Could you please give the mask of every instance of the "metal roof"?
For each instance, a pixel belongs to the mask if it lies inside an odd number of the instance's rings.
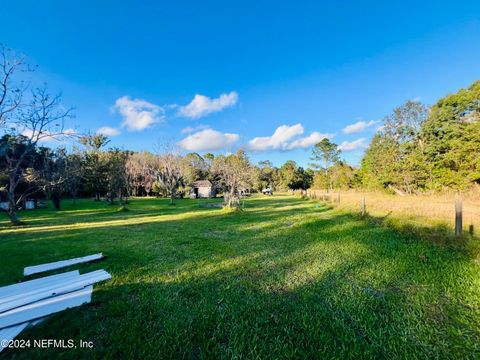
[[[194,182],[189,186],[196,188],[194,187],[211,187],[212,185],[212,183],[208,180],[198,180]]]

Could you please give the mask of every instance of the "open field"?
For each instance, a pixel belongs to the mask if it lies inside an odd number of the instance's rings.
[[[363,196],[365,196],[367,213],[372,216],[383,219],[398,227],[407,226],[415,227],[433,231],[441,230],[442,234],[447,233],[453,234],[455,219],[455,205],[456,193],[438,195],[407,195],[403,196],[391,195],[380,192],[339,191],[328,194],[319,190],[309,190],[308,194],[315,194],[318,199],[325,199],[332,203],[336,208],[356,213],[360,212]],[[461,195],[463,206],[463,230],[465,234],[469,232],[471,224],[477,237],[480,233],[480,192],[468,192]],[[337,202],[340,194],[340,203]]]
[[[75,207],[64,201],[64,210],[58,212],[48,209],[20,213],[29,226],[9,229],[5,214],[0,214],[0,286],[21,280],[24,266],[101,252],[108,256],[107,260],[79,266],[82,271],[104,268],[113,275],[112,281],[96,286],[92,304],[66,311],[23,333],[20,338],[82,339],[95,341],[93,350],[30,349],[5,351],[4,358],[168,358],[453,358],[480,358],[480,264],[463,251],[433,244],[357,218],[340,209],[331,209],[314,201],[291,196],[252,197],[245,202],[246,210],[241,213],[200,206],[205,200],[179,200],[176,206],[168,206],[168,199],[133,199],[127,212],[118,212],[116,207],[84,200]]]

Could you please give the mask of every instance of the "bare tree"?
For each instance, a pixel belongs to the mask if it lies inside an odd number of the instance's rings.
[[[254,175],[254,170],[245,154],[241,149],[237,153],[226,156],[217,156],[213,161],[212,172],[218,176],[222,183],[224,190],[225,206],[235,208],[240,208],[240,202],[242,194],[245,190],[250,189],[253,183]]]
[[[171,204],[174,205],[179,187],[184,186],[185,174],[185,160],[180,156],[170,151],[160,155],[157,157],[152,169],[156,179],[166,191],[171,200]]]
[[[127,200],[127,177],[126,164],[129,154],[129,152],[118,149],[111,149],[105,154],[107,158],[107,198],[110,205],[114,205],[115,197],[119,199],[121,205],[125,204]]]
[[[388,136],[395,140],[400,145],[413,141],[417,141],[422,148],[423,146],[423,142],[421,130],[422,125],[427,119],[429,111],[427,106],[417,101],[412,101],[408,100],[401,106],[394,109],[392,114],[385,117],[384,120],[384,125],[383,132]]]
[[[41,172],[36,171],[33,163],[35,159],[35,150],[39,142],[47,140],[54,140],[69,135],[70,132],[64,130],[64,121],[71,116],[72,109],[62,108],[60,95],[52,96],[43,88],[33,90],[29,102],[17,108],[11,116],[9,121],[12,125],[13,134],[5,136],[0,147],[0,154],[5,160],[5,171],[8,177],[7,183],[2,189],[6,194],[8,201],[8,207],[7,212],[12,224],[20,224],[17,214],[18,208],[27,197],[36,192],[54,184],[45,179],[41,180]],[[28,183],[27,189],[20,194],[17,194],[18,185],[23,182]],[[53,182],[64,181],[63,179],[57,179]]]
[[[422,127],[428,118],[429,110],[427,106],[417,101],[407,101],[402,105],[394,109],[392,113],[384,118],[384,127],[381,133],[392,145],[388,152],[395,154],[395,160],[393,164],[393,168],[397,174],[394,186],[390,183],[389,187],[398,191],[412,194],[417,190],[423,187],[428,180],[429,176],[429,169],[424,146],[424,140],[422,131]],[[395,189],[396,185],[401,189]]]
[[[61,197],[66,188],[66,184],[68,180],[69,176],[67,168],[67,155],[65,147],[61,147],[55,150],[48,148],[41,147],[39,150],[43,162],[39,170],[40,175],[35,184],[42,185],[48,199],[50,199],[57,210],[60,210],[61,204]]]
[[[72,198],[73,205],[76,205],[77,201],[77,196],[80,189],[82,180],[83,164],[83,157],[81,152],[76,148],[74,148],[73,153],[67,155],[66,168],[66,173],[67,177],[65,186],[67,191],[69,192]]]
[[[128,194],[137,196],[142,194],[142,189],[148,196],[152,190],[154,180],[153,165],[156,160],[154,155],[148,152],[141,152],[139,153],[134,153],[129,156],[126,163],[127,185]]]
[[[9,116],[11,115],[21,106],[23,93],[25,89],[25,85],[21,82],[18,84],[14,84],[13,80],[14,74],[18,71],[23,71],[27,70],[23,57],[19,57],[11,50],[0,44],[0,127],[7,124]]]

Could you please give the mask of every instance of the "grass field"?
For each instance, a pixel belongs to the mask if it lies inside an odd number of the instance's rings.
[[[21,280],[24,266],[101,252],[109,256],[104,261],[79,266],[82,271],[104,268],[113,275],[113,280],[96,286],[91,304],[53,316],[41,324],[22,333],[21,339],[80,339],[94,342],[94,349],[47,349],[9,350],[1,354],[6,358],[156,358],[429,358],[480,358],[480,264],[463,250],[433,244],[360,219],[338,209],[331,209],[312,201],[290,196],[248,198],[243,213],[199,206],[206,201],[179,200],[176,206],[168,206],[168,200],[150,199],[133,199],[127,212],[118,212],[116,207],[84,200],[75,207],[65,201],[63,211],[39,210],[22,213],[22,220],[29,222],[27,227],[8,228],[5,216],[0,214],[0,286]]]

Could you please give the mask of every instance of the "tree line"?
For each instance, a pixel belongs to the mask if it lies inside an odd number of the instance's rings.
[[[373,138],[362,160],[358,173],[362,186],[374,189],[391,189],[396,192],[412,194],[424,191],[450,189],[461,190],[480,185],[480,81],[476,81],[466,89],[461,89],[456,93],[445,96],[430,108],[418,102],[409,101],[394,110],[384,120],[382,129]]]

